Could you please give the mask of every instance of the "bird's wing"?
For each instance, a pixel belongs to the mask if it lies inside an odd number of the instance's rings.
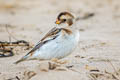
[[[63,31],[63,34],[62,35],[66,34],[66,33],[70,35],[72,32],[70,30],[63,28],[54,28],[52,29],[39,41],[31,51],[30,51],[23,57],[19,60],[14,63],[17,64],[21,62],[26,60],[28,57],[33,55],[34,54],[34,50],[35,51],[40,48],[40,47],[48,42],[50,42],[52,40],[56,39],[59,35],[59,33]]]
[[[70,35],[72,32],[71,30],[63,28],[55,28],[57,27],[53,28],[40,40],[31,51],[30,51],[23,57],[19,60],[14,63],[17,64],[21,62],[26,60],[28,57],[33,55],[34,54],[34,50],[35,51],[40,48],[40,47],[48,42],[50,42],[52,40],[56,39],[59,35],[60,32],[62,32],[62,35],[66,34],[66,33]]]
[[[48,42],[55,39],[58,35],[59,32],[61,32],[61,28],[57,28],[55,27],[53,28],[40,40],[30,52],[29,51],[27,55],[26,53],[26,56],[30,54],[31,56],[32,54],[32,53],[38,49],[43,45]]]

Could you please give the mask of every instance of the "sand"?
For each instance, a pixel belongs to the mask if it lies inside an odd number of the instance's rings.
[[[17,65],[13,64],[15,61],[19,59],[27,53],[30,49],[28,50],[24,50],[24,47],[16,47],[19,49],[15,52],[14,56],[5,58],[0,58],[0,80],[120,80],[120,0],[11,0],[0,0],[0,41],[9,41],[10,36],[12,41],[20,40],[24,40],[30,42],[30,43],[35,45],[49,30],[55,26],[55,24],[54,23],[58,14],[63,11],[67,11],[71,12],[78,17],[83,16],[87,13],[94,13],[94,16],[85,19],[81,19],[76,22],[76,26],[80,31],[80,41],[77,48],[76,49],[71,55],[65,58],[60,60],[61,61],[68,61],[67,63],[63,64],[57,64],[50,61],[50,60],[46,61],[32,60],[23,62]],[[9,25],[6,31],[5,25],[7,24],[11,25],[10,26]],[[9,31],[15,38],[14,40],[12,36],[8,33],[8,29]],[[51,62],[49,63],[53,66],[50,66],[48,62]]]

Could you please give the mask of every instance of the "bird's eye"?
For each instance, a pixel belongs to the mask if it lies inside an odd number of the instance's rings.
[[[63,19],[64,23],[66,20],[67,19]]]

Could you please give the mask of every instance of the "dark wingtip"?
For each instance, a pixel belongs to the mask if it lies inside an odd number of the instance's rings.
[[[21,62],[26,60],[27,59],[23,58],[15,62],[13,63],[16,64],[17,64]]]

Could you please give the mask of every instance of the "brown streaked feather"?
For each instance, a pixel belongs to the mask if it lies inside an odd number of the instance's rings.
[[[41,47],[41,46],[47,42],[48,41],[41,42],[39,41],[38,43],[33,49],[28,52],[29,53],[24,56],[29,56],[27,55],[32,56],[34,54],[34,50],[35,51]]]
[[[66,33],[70,35],[71,33],[72,35],[72,31],[68,29],[64,28],[61,29],[66,32]]]
[[[47,37],[51,37],[57,34],[60,30],[61,29],[59,29],[55,27],[51,29],[41,40],[42,41],[44,41]]]
[[[72,19],[69,19],[67,22],[70,27],[73,23]]]

